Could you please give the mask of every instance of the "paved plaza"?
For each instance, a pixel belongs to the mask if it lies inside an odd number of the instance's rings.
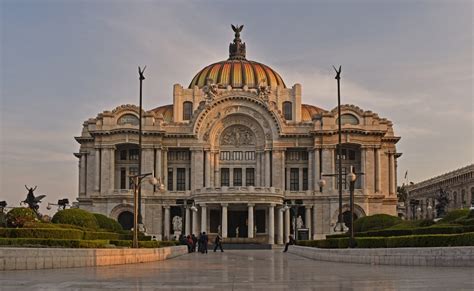
[[[99,290],[103,289],[142,290],[188,290],[192,289],[239,290],[251,289],[264,290],[404,290],[410,289],[425,290],[474,290],[474,270],[467,268],[451,268],[384,266],[376,266],[357,264],[346,264],[316,261],[290,254],[285,254],[278,250],[253,250],[249,251],[237,250],[222,253],[196,254],[186,255],[166,261],[149,263],[89,268],[76,268],[49,270],[9,271],[0,272],[0,290]]]

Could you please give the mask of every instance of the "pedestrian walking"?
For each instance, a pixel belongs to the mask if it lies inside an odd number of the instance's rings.
[[[285,248],[283,252],[287,252],[289,245],[294,245],[296,242],[292,235],[289,235],[289,241],[285,244]]]
[[[202,252],[207,254],[208,252],[208,236],[205,231],[204,233],[203,231],[203,237],[202,235],[203,239],[203,248]]]
[[[195,234],[192,234],[193,248],[193,252],[196,252],[197,240],[198,242],[197,236],[196,238]]]
[[[218,233],[217,236],[215,238],[214,242],[215,246],[214,247],[214,251],[215,253],[218,247],[219,247],[222,253],[223,251],[224,253],[222,246],[222,239]]]

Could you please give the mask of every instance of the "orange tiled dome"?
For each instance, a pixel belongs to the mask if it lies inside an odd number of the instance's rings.
[[[249,88],[257,88],[262,81],[268,86],[273,87],[282,86],[286,88],[285,84],[279,74],[269,67],[260,63],[246,59],[246,44],[241,42],[240,33],[244,25],[238,27],[232,26],[235,33],[234,41],[229,46],[229,59],[224,61],[218,62],[205,67],[196,74],[189,86],[190,89],[197,85],[200,89],[207,84],[207,79],[211,79],[213,83],[218,84],[222,89],[230,85],[233,88],[242,88],[246,86]]]
[[[264,82],[271,87],[282,86],[286,88],[285,84],[280,75],[268,66],[260,63],[243,59],[234,60],[233,58],[228,60],[209,65],[196,74],[189,86],[189,88],[193,88],[195,85],[201,88],[205,85],[208,78],[221,87],[226,87],[230,85],[234,88],[242,88],[246,85],[249,88],[257,88],[260,82]]]

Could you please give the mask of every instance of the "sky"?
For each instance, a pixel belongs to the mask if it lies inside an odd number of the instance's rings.
[[[393,122],[396,135],[401,136],[396,149],[403,154],[398,163],[399,184],[404,183],[403,175],[408,171],[407,180],[417,182],[474,163],[473,40],[473,2],[457,0],[435,1],[408,0],[284,1],[215,1],[31,0],[0,0],[0,198],[13,207],[26,197],[25,184],[38,187],[36,194],[46,194],[48,203],[64,197],[74,200],[78,192],[78,160],[73,155],[80,147],[73,137],[80,135],[83,122],[106,110],[111,110],[120,105],[138,103],[137,65],[147,65],[144,87],[144,109],[172,103],[172,87],[175,82],[187,87],[195,74],[208,64],[226,59],[233,36],[230,24],[245,24],[241,36],[247,47],[247,58],[269,65],[281,75],[288,87],[300,82],[303,88],[303,103],[312,104],[329,110],[337,106],[337,89],[332,66],[342,65],[341,85],[342,103],[356,105],[366,110],[371,110]]]

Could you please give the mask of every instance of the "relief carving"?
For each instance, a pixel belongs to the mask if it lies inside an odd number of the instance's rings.
[[[244,145],[255,145],[255,140],[253,132],[251,132],[248,128],[241,126],[234,126],[225,130],[222,136],[221,141],[221,145],[232,145],[238,147]]]
[[[214,82],[211,78],[207,78],[206,80],[206,84],[203,88],[203,92],[205,93],[205,97],[206,103],[210,103],[211,102],[218,97],[218,85],[214,83]]]

